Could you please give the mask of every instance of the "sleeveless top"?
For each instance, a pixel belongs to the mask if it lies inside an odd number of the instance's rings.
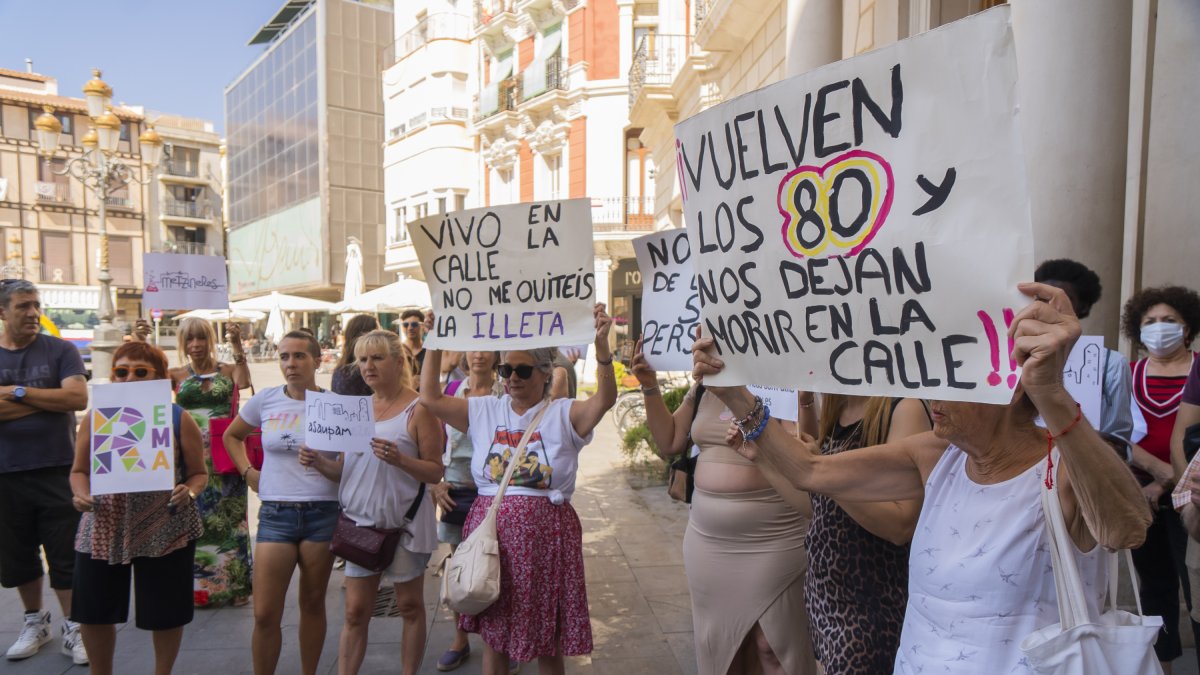
[[[966,473],[967,454],[950,444],[927,480],[923,506],[911,546],[909,573],[909,598],[894,673],[944,673],[967,675],[982,673],[1033,673],[1018,645],[1029,633],[1059,621],[1053,569],[1041,501],[1046,463],[1044,459],[1012,479],[993,485],[976,484]],[[1107,565],[1100,545],[1088,553],[1075,552],[1090,611],[1097,613],[1107,587]]]
[[[416,498],[420,483],[403,469],[383,462],[371,452],[365,453],[346,453],[339,489],[339,501],[344,512],[358,525],[390,529],[402,527],[404,516]],[[423,496],[421,506],[399,541],[404,548],[417,553],[432,553],[437,545],[433,503],[431,499]],[[419,458],[418,448],[413,438],[408,434],[407,427],[418,402],[414,400],[402,413],[388,420],[375,422],[376,437],[394,441],[399,446],[399,452],[412,458]]]
[[[471,463],[474,451],[469,433],[462,432],[449,425],[445,425],[447,436],[447,442],[445,451],[443,455],[443,464],[445,468],[444,480],[456,488],[474,484],[471,473]],[[455,387],[452,397],[466,400],[470,382],[465,378],[449,385]]]
[[[1187,375],[1177,376],[1151,376],[1146,373],[1148,359],[1142,359],[1132,364],[1133,384],[1133,398],[1142,412],[1147,425],[1147,434],[1138,444],[1161,461],[1170,463],[1170,441],[1183,390],[1187,380]],[[1193,365],[1197,357],[1193,353]]]
[[[219,369],[212,374],[198,375],[189,366],[187,368],[189,376],[179,384],[176,393],[176,403],[194,416],[204,418],[205,423],[200,425],[203,431],[207,430],[207,419],[216,418],[226,418],[231,416],[235,387],[232,379],[222,374]],[[204,385],[206,381],[211,381],[211,386],[206,392]]]
[[[893,667],[907,600],[909,545],[896,545],[871,533],[860,525],[832,499],[814,492],[811,496],[813,516],[806,540],[810,564],[805,581],[805,597],[810,619],[809,628],[817,658],[822,661],[830,674],[857,673],[868,674],[885,673]],[[849,426],[836,425],[820,449],[823,455],[832,455],[862,447],[860,422]],[[893,412],[899,400],[893,399]]]
[[[96,496],[96,504],[93,511],[82,514],[75,541],[75,550],[111,564],[128,564],[136,557],[160,557],[182,548],[203,534],[203,528],[196,502],[190,500],[177,508],[173,516],[169,510],[170,491],[109,494]],[[174,438],[176,471],[176,484],[185,479],[179,427],[183,410],[179,405],[173,405]]]

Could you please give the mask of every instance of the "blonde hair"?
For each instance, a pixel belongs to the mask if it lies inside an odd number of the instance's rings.
[[[354,345],[354,353],[356,359],[370,350],[380,348],[400,363],[400,368],[399,382],[401,387],[411,387],[411,371],[399,336],[390,330],[375,329],[357,338]]]
[[[218,363],[216,355],[217,339],[215,331],[209,322],[195,317],[190,317],[181,320],[177,334],[177,352],[182,365],[190,365],[190,359],[186,350],[187,340],[193,337],[201,337],[206,338],[209,358],[214,366]]]
[[[889,433],[893,408],[892,403],[893,399],[888,397],[868,397],[858,436],[860,448],[884,443]],[[822,443],[829,439],[842,413],[849,403],[849,395],[824,393],[822,397],[819,424],[820,439]]]

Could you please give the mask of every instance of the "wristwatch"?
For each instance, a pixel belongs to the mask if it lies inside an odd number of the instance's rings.
[[[20,403],[26,395],[26,388],[18,384],[13,390],[12,395],[14,401]]]

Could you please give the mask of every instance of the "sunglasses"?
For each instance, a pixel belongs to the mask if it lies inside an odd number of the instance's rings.
[[[152,372],[150,369],[142,367],[132,369],[125,367],[119,367],[112,370],[112,374],[113,378],[124,379],[128,377],[132,371],[132,374],[139,379],[145,378]]]
[[[517,366],[513,366],[506,364],[499,364],[496,369],[500,377],[504,379],[510,379],[514,373],[520,379],[526,380],[531,378],[535,370],[535,366],[526,364]]]
[[[421,322],[412,321],[410,322],[403,322],[401,325],[405,328],[417,327],[422,325]]]

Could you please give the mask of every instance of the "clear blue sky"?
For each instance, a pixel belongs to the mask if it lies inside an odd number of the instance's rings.
[[[283,0],[69,0],[0,0],[0,67],[24,71],[26,58],[33,59],[34,71],[57,78],[60,94],[78,97],[94,66],[104,70],[103,79],[114,88],[114,100],[163,112],[208,119],[223,133],[223,89],[263,51],[263,46],[247,46],[249,39],[283,4]],[[42,22],[36,16],[50,14],[48,35],[41,31]]]

